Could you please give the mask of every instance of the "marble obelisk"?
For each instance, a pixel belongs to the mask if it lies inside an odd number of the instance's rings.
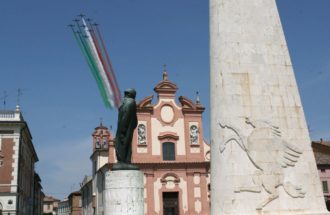
[[[325,205],[317,170],[302,106],[286,42],[280,20],[275,0],[210,0],[210,21],[211,117],[211,215],[234,214],[328,214]]]

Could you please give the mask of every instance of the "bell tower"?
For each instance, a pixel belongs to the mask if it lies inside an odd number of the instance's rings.
[[[100,125],[97,127],[95,129],[92,135],[93,137],[93,152],[98,151],[96,150],[101,150],[108,149],[108,145],[110,140],[111,140],[112,136],[113,135],[109,132],[107,127],[103,126],[103,125],[101,122]]]
[[[93,150],[92,154],[90,158],[92,162],[92,188],[93,192],[94,204],[96,208],[96,214],[102,213],[102,209],[100,209],[104,202],[103,198],[102,193],[104,189],[104,181],[103,183],[104,177],[102,172],[102,168],[108,163],[109,149],[109,145],[112,141],[113,137],[111,133],[107,127],[103,126],[102,121],[99,126],[94,129],[92,136],[93,144],[92,143]]]
[[[94,129],[94,131],[92,135],[93,139],[93,152],[90,158],[93,164],[93,175],[104,165],[108,162],[108,154],[109,144],[112,139],[113,138],[111,133],[108,129],[107,127],[103,126],[102,122],[100,125]]]

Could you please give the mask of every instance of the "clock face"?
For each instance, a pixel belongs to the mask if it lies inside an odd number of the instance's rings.
[[[173,121],[174,117],[174,112],[172,107],[168,105],[164,105],[161,109],[161,118],[165,123],[169,123]]]

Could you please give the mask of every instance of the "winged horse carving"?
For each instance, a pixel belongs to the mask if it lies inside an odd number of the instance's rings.
[[[235,142],[239,145],[241,149],[245,152],[249,159],[256,168],[256,170],[252,176],[253,186],[245,187],[236,187],[234,192],[254,192],[259,193],[264,189],[269,194],[267,198],[258,205],[256,209],[261,210],[268,204],[279,196],[278,188],[282,186],[287,194],[294,198],[305,198],[305,193],[301,187],[295,185],[288,181],[284,181],[284,168],[289,166],[294,167],[302,153],[302,151],[295,146],[287,142],[281,138],[281,132],[278,127],[272,125],[266,121],[252,121],[248,118],[246,118],[246,123],[251,126],[253,130],[248,137],[244,137],[238,132],[239,130],[227,125],[218,124],[223,129],[229,129],[233,131],[234,135],[225,140],[220,146],[220,153],[224,152],[228,143]]]

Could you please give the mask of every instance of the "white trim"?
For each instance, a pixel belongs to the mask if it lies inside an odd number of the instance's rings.
[[[157,103],[154,107],[154,109],[158,108],[159,106],[165,104],[165,103],[169,104],[167,103],[172,103],[174,107],[178,109],[178,110],[182,110],[182,107],[178,106],[178,105],[175,100],[175,98],[165,99],[166,98],[162,98],[160,99],[159,99]]]
[[[14,148],[13,146],[14,153],[12,158],[13,160],[13,168],[12,179],[11,184],[18,184],[18,171],[19,165],[18,161],[19,155],[19,135],[13,135]],[[17,186],[13,186],[12,188],[11,186],[11,192],[17,192]]]

